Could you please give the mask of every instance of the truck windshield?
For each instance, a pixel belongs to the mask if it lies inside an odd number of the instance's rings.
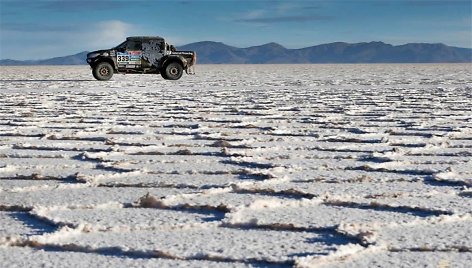
[[[117,46],[112,49],[114,49],[118,50],[121,49],[125,49],[126,47],[126,45],[127,41],[125,41],[123,42]]]

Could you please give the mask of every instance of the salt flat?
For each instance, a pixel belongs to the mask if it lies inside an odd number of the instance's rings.
[[[197,65],[197,75],[171,82],[154,75],[116,75],[108,82],[94,81],[87,66],[0,67],[0,260],[3,267],[286,267],[468,267],[472,261],[472,64],[382,65]]]

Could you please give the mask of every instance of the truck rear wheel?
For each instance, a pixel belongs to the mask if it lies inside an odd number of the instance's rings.
[[[110,63],[105,62],[103,62],[98,64],[94,67],[92,72],[95,79],[102,81],[110,80],[113,75],[113,68]]]
[[[170,62],[165,68],[165,72],[164,70],[165,77],[163,76],[165,78],[171,80],[176,80],[180,79],[183,74],[183,66],[180,64],[176,62]]]

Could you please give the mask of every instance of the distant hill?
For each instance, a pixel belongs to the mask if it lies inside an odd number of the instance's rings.
[[[23,61],[7,59],[3,60],[0,60],[0,65],[76,65],[87,64],[86,61],[86,56],[88,52],[84,51],[76,54],[67,56],[51,58],[50,59],[38,60],[27,60]]]
[[[453,63],[472,62],[472,49],[452,47],[443,44],[413,43],[403,45],[395,46],[381,42],[357,43],[350,44],[350,43],[339,42],[319,45],[300,49],[288,49],[276,43],[269,43],[264,45],[245,48],[238,48],[215,42],[207,41],[185,45],[178,48],[182,50],[193,50],[197,52],[198,60],[199,63],[247,63],[255,64],[260,63],[444,63],[448,62]]]
[[[442,44],[418,43],[412,43],[395,46],[381,42],[346,43],[338,42],[297,49],[288,49],[276,43],[271,43],[245,48],[237,48],[220,42],[202,41],[178,47],[179,50],[190,50],[197,51],[198,64],[253,64],[298,63],[461,63],[472,62],[472,49],[453,47]],[[32,60],[20,61],[7,59],[0,61],[0,65],[73,65],[86,64],[85,60],[87,52],[86,51],[73,55],[42,60]]]

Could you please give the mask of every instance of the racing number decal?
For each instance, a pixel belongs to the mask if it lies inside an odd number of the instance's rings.
[[[117,62],[122,63],[122,62],[125,63],[129,62],[130,58],[129,55],[118,55],[117,58]]]
[[[142,54],[141,51],[129,51],[126,53],[122,53],[118,52],[117,55],[117,63],[121,65],[124,64],[128,64],[141,65],[141,58]]]

